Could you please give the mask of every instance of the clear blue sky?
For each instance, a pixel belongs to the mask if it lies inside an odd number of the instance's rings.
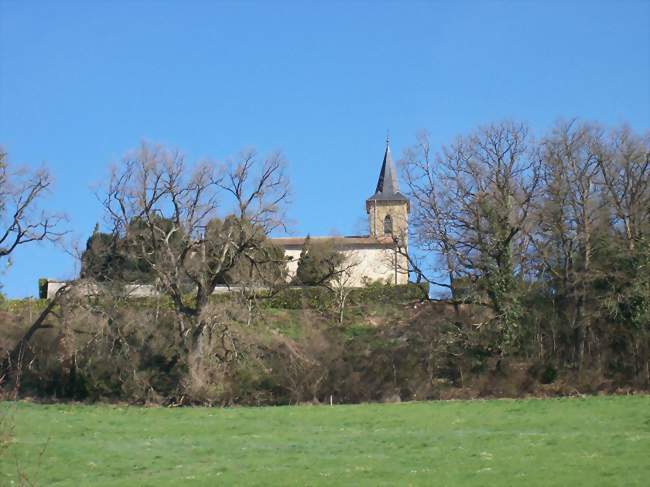
[[[107,174],[107,166],[144,139],[183,149],[190,157],[222,159],[250,145],[264,152],[281,148],[289,161],[294,194],[291,209],[295,234],[357,233],[364,211],[364,201],[373,191],[382,157],[386,130],[390,129],[394,155],[398,156],[421,129],[430,130],[434,144],[445,143],[482,123],[507,118],[526,120],[539,133],[560,117],[578,116],[611,124],[627,121],[639,132],[650,128],[650,1],[357,2],[247,2],[169,1],[41,2],[0,0],[0,141],[13,163],[34,166],[46,164],[56,177],[56,187],[46,206],[67,213],[75,236],[83,243],[103,216],[90,188]],[[20,297],[37,294],[37,277],[72,278],[77,270],[72,259],[60,249],[46,244],[17,251],[12,269],[0,275],[7,296]]]

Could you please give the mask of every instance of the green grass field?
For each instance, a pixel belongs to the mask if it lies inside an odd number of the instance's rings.
[[[0,459],[1,485],[17,479],[17,466],[36,485],[102,486],[115,485],[465,485],[650,485],[650,396],[580,398],[576,399],[468,401],[338,406],[316,406],[220,409],[200,408],[169,409],[131,407],[3,403],[0,410],[14,425],[14,441]]]

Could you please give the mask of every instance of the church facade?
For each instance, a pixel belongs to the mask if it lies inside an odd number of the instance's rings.
[[[389,145],[387,144],[376,187],[375,193],[366,200],[365,204],[368,221],[369,234],[360,236],[328,237],[309,237],[315,242],[325,240],[331,241],[345,256],[345,285],[351,287],[361,287],[376,281],[397,285],[406,284],[408,280],[408,262],[402,251],[407,250],[408,238],[408,217],[410,209],[409,200],[401,193]],[[306,237],[272,238],[273,243],[283,248],[288,259],[289,278],[293,277],[297,271],[298,262]]]

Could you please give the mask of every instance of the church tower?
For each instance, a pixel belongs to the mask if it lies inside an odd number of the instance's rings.
[[[408,229],[408,214],[410,209],[409,200],[399,190],[397,175],[392,159],[388,139],[375,193],[366,200],[366,209],[369,220],[370,236],[376,238],[388,237],[395,238],[405,247],[407,243]]]

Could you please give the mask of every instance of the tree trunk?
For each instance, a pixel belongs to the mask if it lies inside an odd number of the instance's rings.
[[[58,290],[54,298],[48,304],[44,310],[40,314],[2,363],[0,374],[0,378],[4,377],[8,377],[11,371],[19,371],[22,366],[22,362],[29,343],[34,334],[45,326],[45,321],[59,301],[62,296],[70,289],[70,285],[66,285]]]

